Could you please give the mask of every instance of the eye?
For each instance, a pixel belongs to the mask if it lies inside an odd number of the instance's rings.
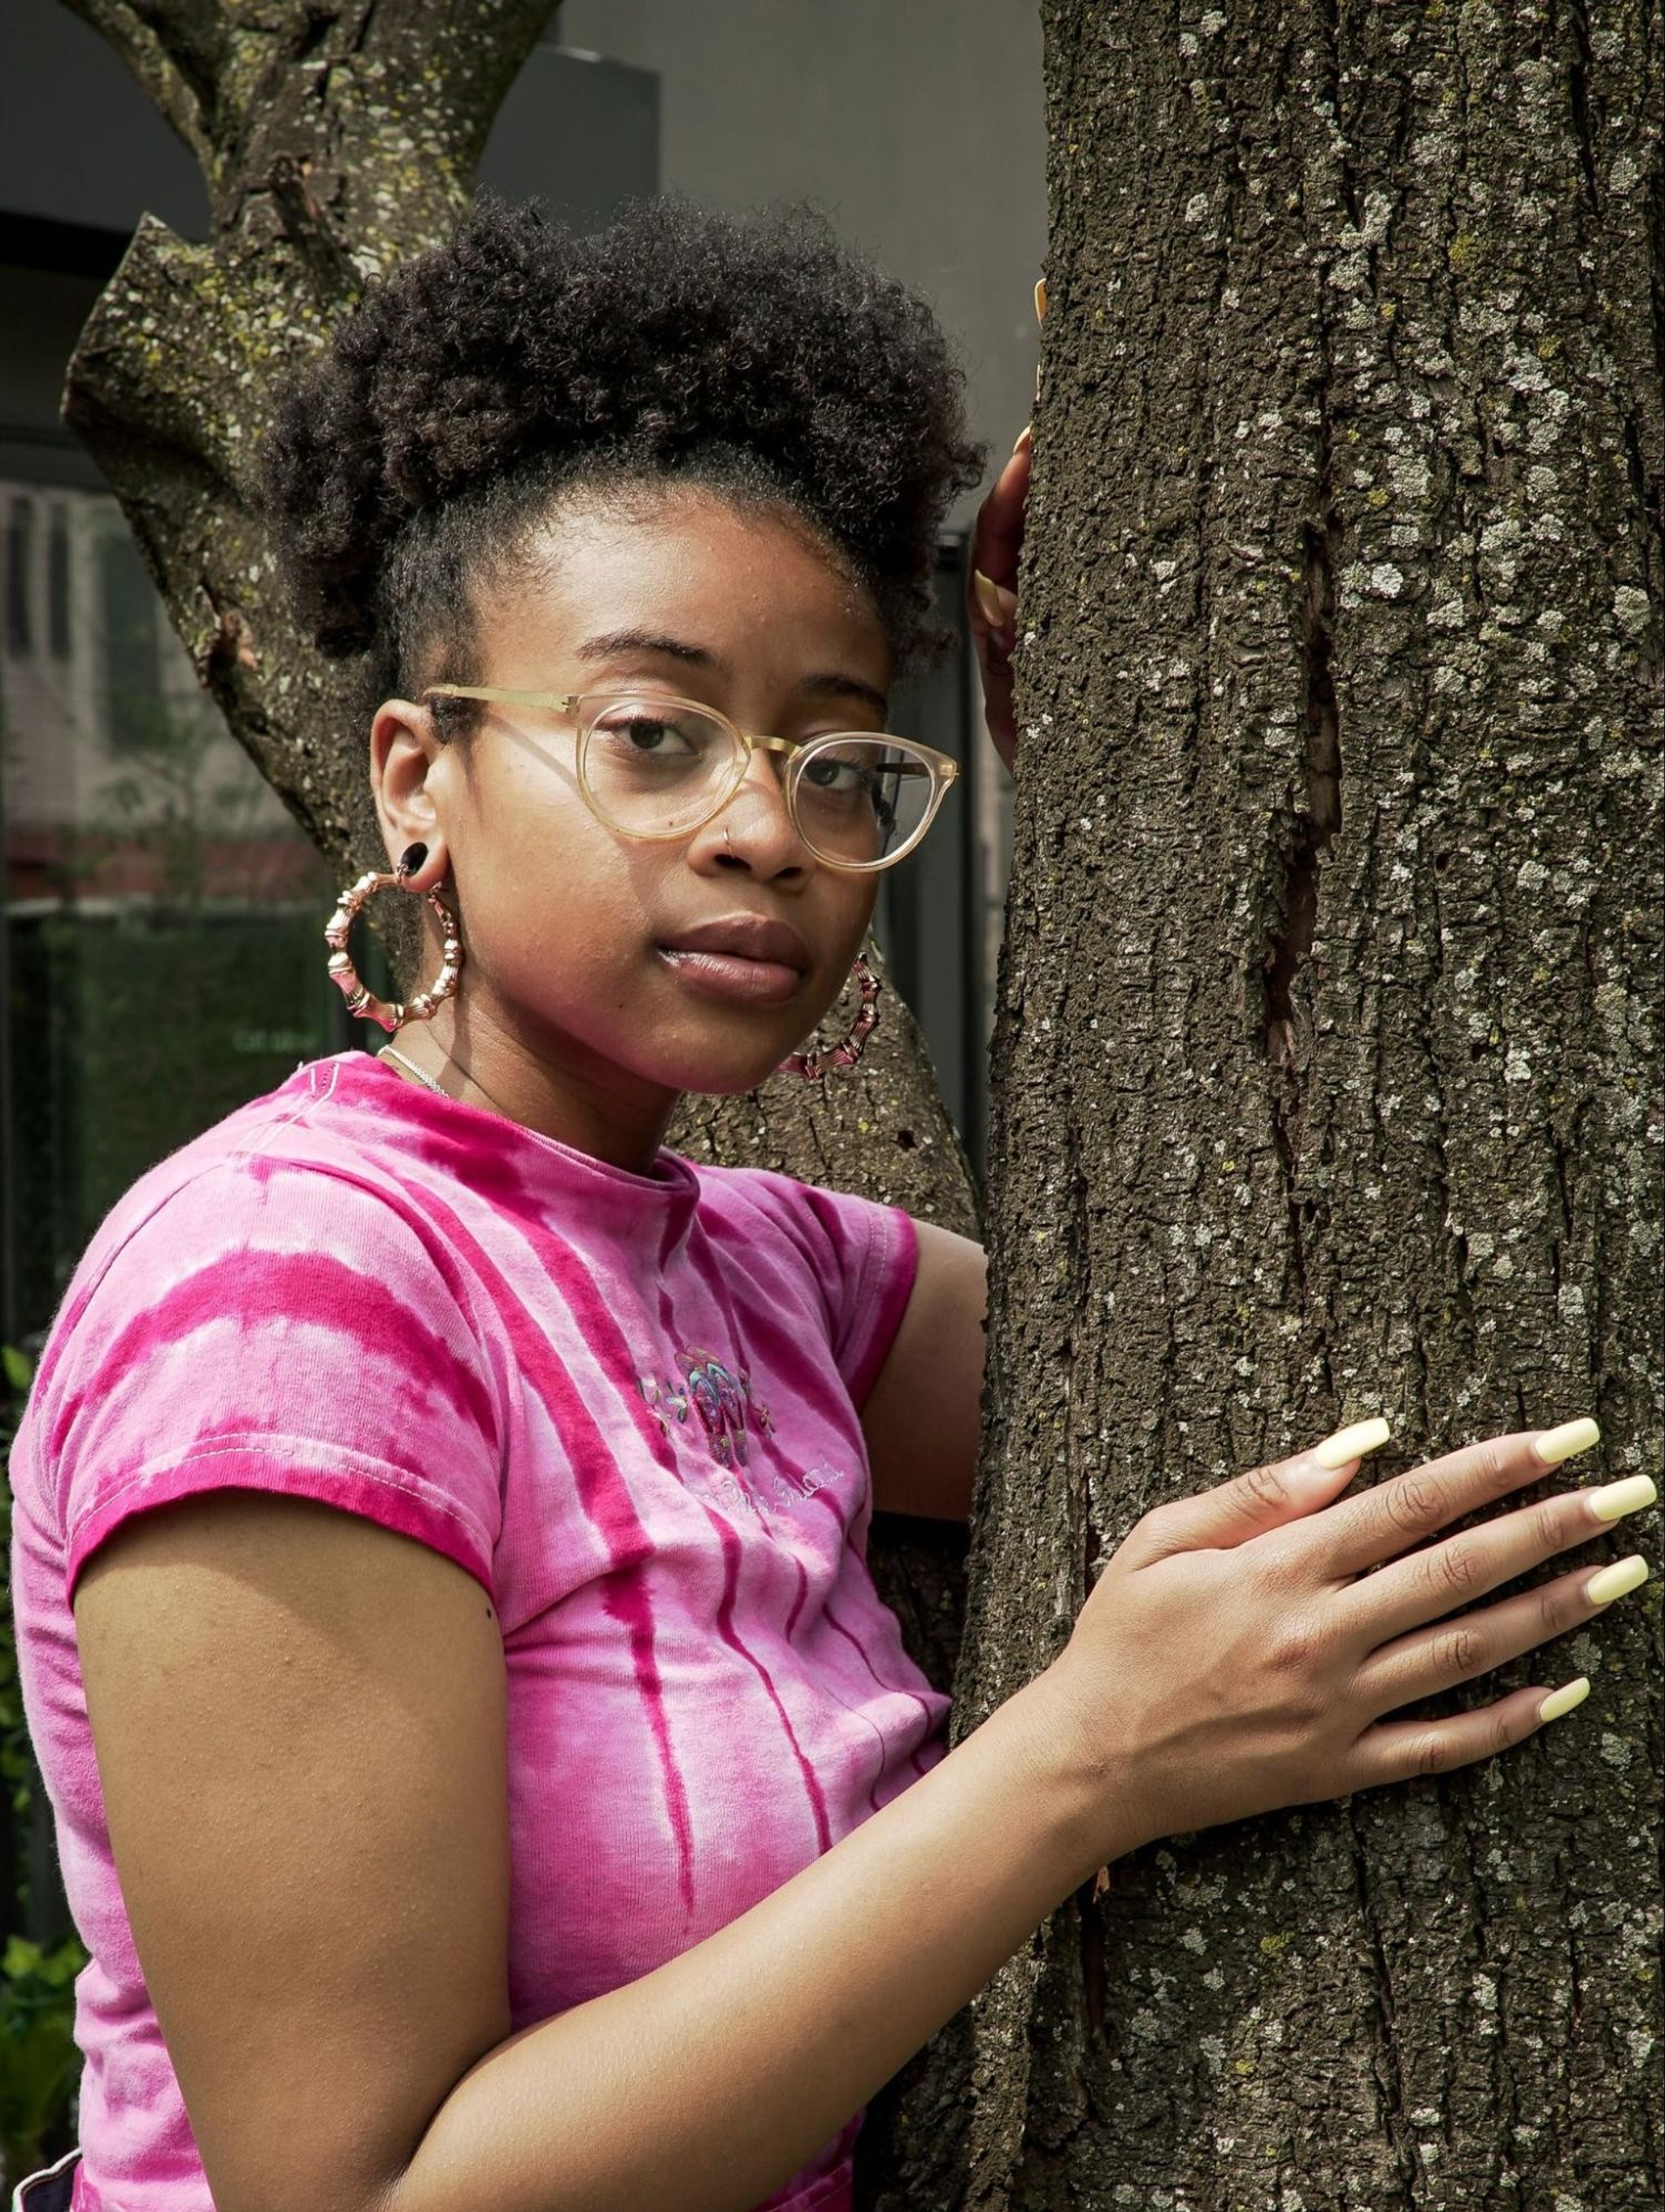
[[[617,750],[663,758],[693,753],[700,749],[700,735],[688,726],[687,718],[680,718],[669,712],[651,712],[635,703],[608,712],[596,722],[594,735]]]
[[[815,756],[805,763],[803,772],[803,781],[831,795],[853,797],[876,790],[876,781],[869,763],[829,750]]]

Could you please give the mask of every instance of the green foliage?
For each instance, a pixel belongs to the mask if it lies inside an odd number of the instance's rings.
[[[30,1908],[27,1840],[33,1814],[33,1770],[22,1709],[9,1578],[0,1582],[0,1772],[11,1838],[12,1893],[3,1899],[8,1937],[0,1960],[0,2047],[6,2054],[0,2073],[0,2176],[8,2188],[62,2148],[70,2135],[81,2057],[73,2040],[74,1983],[88,1954],[73,1936],[46,1948],[20,1932]],[[8,1455],[32,1374],[31,1362],[9,1345],[0,1348],[0,1453]],[[0,1545],[9,1554],[11,1496],[9,1486],[0,1486]]]
[[[50,2159],[70,2118],[82,2059],[73,2040],[74,1982],[88,1957],[79,1941],[69,1937],[48,1951],[14,1933],[0,1959],[0,2042],[8,2055],[0,2074],[0,2160],[9,2186]]]

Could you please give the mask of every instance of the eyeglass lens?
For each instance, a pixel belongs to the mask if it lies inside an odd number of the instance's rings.
[[[649,837],[692,833],[733,793],[744,772],[745,751],[724,723],[692,708],[660,700],[624,697],[608,701],[586,719],[583,771],[594,805],[617,829]],[[851,735],[792,759],[789,769],[799,832],[817,856],[838,862],[872,865],[905,847],[930,811],[935,781],[928,762],[904,741],[886,734]]]

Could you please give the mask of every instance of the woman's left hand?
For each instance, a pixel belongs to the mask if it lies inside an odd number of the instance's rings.
[[[1009,771],[1015,773],[1016,734],[1012,661],[1016,642],[1017,586],[1030,471],[1030,431],[1025,427],[1010,458],[981,506],[975,530],[967,596],[968,615],[983,686],[986,720],[995,747]]]

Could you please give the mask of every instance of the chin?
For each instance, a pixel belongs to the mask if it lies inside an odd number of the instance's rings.
[[[792,1052],[799,1048],[805,1040],[795,1037],[760,1050],[755,1043],[735,1038],[727,1049],[692,1044],[683,1053],[667,1054],[649,1070],[653,1079],[682,1093],[714,1097],[737,1096],[757,1091],[771,1078]]]
[[[787,1054],[784,1051],[772,1056],[766,1064],[737,1068],[714,1069],[708,1062],[677,1076],[660,1077],[683,1095],[715,1097],[739,1096],[757,1091],[771,1079]]]

